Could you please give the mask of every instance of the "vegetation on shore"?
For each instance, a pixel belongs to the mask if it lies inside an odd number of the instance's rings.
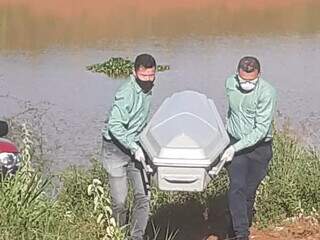
[[[128,233],[129,226],[119,228],[112,215],[107,176],[105,171],[99,161],[93,159],[92,166],[88,169],[76,167],[70,167],[61,174],[57,175],[47,175],[39,168],[32,165],[32,159],[36,157],[33,148],[33,137],[27,125],[22,125],[21,139],[23,144],[21,149],[22,161],[22,169],[14,176],[7,176],[0,181],[0,239],[91,239],[105,239],[120,240],[125,239]],[[320,160],[318,152],[312,148],[301,145],[296,138],[286,131],[275,131],[274,142],[274,155],[268,175],[259,189],[257,197],[255,225],[263,227],[271,223],[277,223],[288,218],[302,215],[319,217],[320,209]],[[170,205],[182,205],[189,201],[197,202],[205,208],[213,199],[226,192],[228,184],[227,174],[223,171],[217,180],[212,181],[203,193],[160,192],[154,187],[151,202],[153,215]],[[57,180],[62,182],[57,194],[53,194]],[[173,239],[177,232],[167,233],[167,239]],[[154,239],[157,239],[158,228],[154,226]]]

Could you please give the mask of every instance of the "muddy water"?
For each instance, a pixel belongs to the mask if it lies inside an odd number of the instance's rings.
[[[316,1],[291,0],[275,1],[247,1],[198,0],[196,5],[190,0],[172,2],[167,0],[146,4],[144,0],[114,2],[101,0],[83,1],[68,1],[58,0],[53,3],[39,0],[0,0],[0,86],[1,116],[18,118],[36,122],[46,143],[45,152],[54,169],[61,169],[69,164],[87,164],[91,154],[98,151],[101,137],[100,132],[115,91],[122,81],[110,79],[102,75],[85,72],[85,65],[102,61],[112,56],[121,56],[133,59],[140,52],[151,52],[160,64],[170,64],[172,70],[158,74],[153,101],[153,112],[165,98],[178,90],[192,89],[204,93],[213,98],[222,116],[225,116],[226,102],[223,89],[224,79],[234,72],[239,58],[248,54],[258,56],[262,64],[263,76],[275,85],[278,91],[279,99],[278,104],[279,118],[289,117],[292,124],[297,131],[304,134],[307,141],[313,144],[319,144],[320,106],[319,84],[320,74],[320,3]]]

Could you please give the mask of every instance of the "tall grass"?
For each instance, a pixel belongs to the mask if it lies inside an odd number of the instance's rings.
[[[2,176],[0,188],[0,222],[1,234],[7,238],[15,239],[15,236],[28,237],[29,235],[28,231],[33,231],[41,225],[41,219],[47,216],[49,212],[47,210],[51,203],[44,195],[44,190],[47,186],[50,180],[42,177],[40,172],[36,171],[31,167],[32,151],[32,142],[30,133],[25,124],[22,127],[22,136],[24,145],[22,151],[22,166],[15,176],[8,175],[6,176]]]
[[[311,146],[307,146],[300,142],[298,138],[287,128],[274,131],[273,150],[273,158],[269,167],[268,174],[257,191],[255,224],[260,227],[263,227],[278,223],[288,218],[299,216],[315,216],[319,217],[320,213],[320,159],[318,150]],[[161,192],[156,189],[153,190],[152,207],[153,213],[168,205],[182,205],[191,200],[192,201],[203,206],[203,209],[209,208],[210,203],[214,202],[215,198],[226,193],[228,186],[228,179],[226,171],[222,171],[217,179],[210,183],[203,193],[198,193]]]
[[[121,240],[127,237],[128,225],[120,229],[113,219],[107,181],[107,175],[101,164],[94,160],[90,169],[71,167],[58,176],[46,176],[42,171],[31,164],[34,157],[32,135],[27,126],[23,124],[21,138],[23,143],[21,152],[23,161],[22,167],[14,177],[7,176],[0,181],[0,239],[81,239],[100,240],[104,239]],[[262,226],[271,223],[275,223],[292,216],[319,214],[320,208],[320,162],[318,153],[314,149],[301,145],[295,137],[284,131],[276,131],[274,139],[274,155],[268,175],[258,191],[256,208],[257,208],[256,222]],[[205,208],[212,203],[213,199],[227,191],[228,179],[224,170],[218,178],[211,182],[203,193],[162,192],[153,187],[151,203],[153,215],[169,206],[179,206],[191,201],[198,203]],[[61,184],[56,196],[52,198],[53,182],[58,180]],[[174,239],[180,232],[166,232],[166,239]],[[158,237],[159,227],[153,226],[154,240]]]
[[[62,174],[55,176],[47,176],[43,173],[41,168],[34,169],[32,165],[32,161],[35,152],[33,148],[32,134],[26,125],[22,125],[20,129],[22,142],[21,146],[22,166],[15,176],[7,176],[2,178],[0,184],[0,239],[27,239],[44,239],[49,240],[53,239],[66,240],[74,239],[107,240],[122,240],[128,238],[128,226],[122,227],[118,227],[112,215],[110,197],[108,191],[106,173],[101,164],[93,160],[91,169],[86,169],[71,167],[65,170]],[[54,189],[53,182],[62,182],[57,195],[54,199],[52,192]],[[174,240],[174,233],[168,232],[167,240]]]
[[[269,223],[275,223],[284,219],[300,215],[310,215],[320,213],[320,159],[319,154],[314,147],[302,145],[297,138],[289,132],[285,131],[276,131],[274,135],[274,142],[273,146],[274,154],[268,175],[259,189],[257,196],[257,210],[256,221],[263,226]]]
[[[52,176],[46,176],[38,169],[32,169],[31,162],[33,155],[32,136],[25,124],[22,128],[22,136],[23,147],[21,152],[22,158],[22,166],[15,176],[9,176],[3,177],[0,187],[0,239],[109,239],[122,240],[123,238],[114,238],[112,234],[108,234],[108,222],[105,224],[96,221],[100,213],[96,211],[96,195],[91,192],[89,196],[87,190],[99,169],[89,170],[83,170],[71,168],[67,170],[61,177],[63,184],[56,199],[51,198],[49,194],[45,194],[52,190],[51,185]],[[103,207],[110,208],[108,200]],[[112,212],[108,212],[108,216],[111,217]],[[115,224],[113,229],[117,229]]]

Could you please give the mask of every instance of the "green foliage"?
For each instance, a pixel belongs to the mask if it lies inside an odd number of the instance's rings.
[[[22,164],[21,169],[17,172],[15,176],[10,175],[2,176],[0,187],[0,228],[2,229],[1,234],[11,239],[19,238],[18,236],[28,237],[30,230],[38,228],[39,226],[44,227],[45,223],[43,219],[50,217],[51,211],[47,210],[53,202],[45,196],[45,190],[49,183],[49,178],[43,177],[40,172],[36,171],[31,166],[32,152],[32,136],[26,125],[22,125],[22,138],[24,143],[22,151]]]
[[[21,153],[22,157],[22,167],[15,176],[6,176],[1,179],[0,188],[0,239],[89,239],[102,239],[107,234],[108,226],[97,223],[97,215],[94,210],[95,208],[94,197],[88,195],[87,190],[88,186],[94,178],[99,177],[104,178],[106,175],[101,166],[97,162],[93,162],[91,169],[87,170],[71,167],[59,176],[62,181],[62,186],[56,199],[52,199],[47,193],[52,191],[52,182],[53,176],[48,177],[43,174],[40,169],[33,169],[31,162],[33,155],[32,137],[31,133],[26,125],[22,125],[21,130],[21,135],[23,146]]]
[[[257,196],[257,222],[264,227],[267,223],[274,222],[278,222],[286,218],[301,215],[299,214],[308,215],[320,211],[320,159],[318,153],[312,148],[301,145],[298,140],[287,132],[276,131],[274,135],[274,139],[273,146],[274,154],[268,175],[259,189]]]
[[[258,190],[256,205],[257,212],[255,221],[258,226],[263,227],[274,223],[278,223],[288,218],[302,215],[306,216],[315,215],[319,215],[320,209],[320,162],[319,153],[313,148],[301,145],[298,140],[288,132],[284,131],[275,131],[274,135],[273,148],[274,153],[268,174]],[[226,192],[228,187],[228,178],[225,170],[222,171],[216,179],[210,182],[204,192],[196,193],[174,192],[162,192],[153,187],[151,203],[153,214],[169,205],[174,206],[179,206],[183,205],[187,202],[192,202],[200,204],[205,208],[209,206],[213,199]]]
[[[111,207],[111,202],[107,192],[106,193],[104,189],[101,181],[97,179],[93,179],[92,183],[88,187],[88,195],[93,196],[94,200],[94,212],[99,214],[97,218],[97,223],[101,225],[106,225],[106,233],[102,240],[124,240],[127,234],[126,230],[126,226],[118,227],[115,219],[112,214],[113,214]]]
[[[35,169],[31,161],[34,157],[32,135],[27,126],[20,126],[22,143],[22,167],[15,176],[7,176],[2,178],[0,184],[0,239],[64,239],[113,239],[120,240],[126,238],[128,226],[119,229],[112,215],[111,206],[107,183],[107,176],[102,164],[95,160],[92,161],[92,166],[88,169],[82,169],[78,167],[70,167],[58,176],[47,176],[39,169]],[[301,145],[298,140],[286,132],[276,131],[274,137],[274,155],[268,175],[258,190],[256,206],[257,210],[256,221],[260,227],[271,223],[275,223],[290,217],[305,215],[319,215],[320,207],[320,162],[318,152],[312,148]],[[153,215],[169,206],[181,206],[190,202],[207,208],[216,197],[226,192],[228,184],[228,179],[225,169],[208,186],[204,192],[195,193],[179,192],[162,192],[153,187],[151,202]],[[57,195],[54,199],[48,193],[52,192],[53,180],[58,180],[61,184]],[[167,230],[166,239],[174,239],[178,233]],[[154,240],[158,236],[160,231],[158,227],[154,226]],[[128,199],[129,206],[132,199]]]
[[[22,167],[15,176],[6,176],[1,179],[0,186],[0,239],[9,240],[31,239],[62,240],[79,239],[90,240],[94,239],[98,240],[119,240],[126,239],[128,226],[122,227],[118,227],[115,220],[112,216],[111,204],[107,186],[107,175],[101,163],[94,159],[91,161],[92,166],[88,169],[77,168],[72,166],[57,176],[47,176],[39,169],[34,169],[32,165],[32,161],[35,152],[33,148],[32,133],[24,123],[20,128],[22,147]],[[53,191],[53,180],[59,180],[61,185],[56,198],[49,197],[54,194],[46,194]],[[168,232],[168,239],[174,240],[174,235]]]
[[[153,214],[163,207],[170,205],[183,205],[187,202],[194,202],[198,203],[204,207],[207,207],[211,200],[216,197],[226,192],[228,185],[228,180],[227,173],[225,169],[223,169],[219,176],[211,181],[203,192],[167,192],[161,191],[154,187],[152,189],[151,206],[151,210]]]
[[[108,77],[115,78],[126,78],[131,74],[134,67],[134,62],[130,61],[130,60],[119,57],[113,57],[108,60],[102,63],[95,64],[87,66],[86,69],[93,72],[106,74]],[[168,70],[171,68],[167,65],[157,65],[157,71],[161,72],[164,71]]]

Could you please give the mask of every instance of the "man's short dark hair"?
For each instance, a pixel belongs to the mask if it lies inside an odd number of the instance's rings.
[[[238,67],[238,71],[239,73],[240,69],[248,73],[250,73],[256,70],[258,70],[258,73],[260,73],[260,65],[259,61],[256,57],[248,56],[244,56],[239,62]]]
[[[156,62],[153,56],[152,56],[148,54],[141,54],[137,56],[135,60],[134,67],[135,71],[136,71],[141,67],[147,68],[151,68],[156,67]]]

